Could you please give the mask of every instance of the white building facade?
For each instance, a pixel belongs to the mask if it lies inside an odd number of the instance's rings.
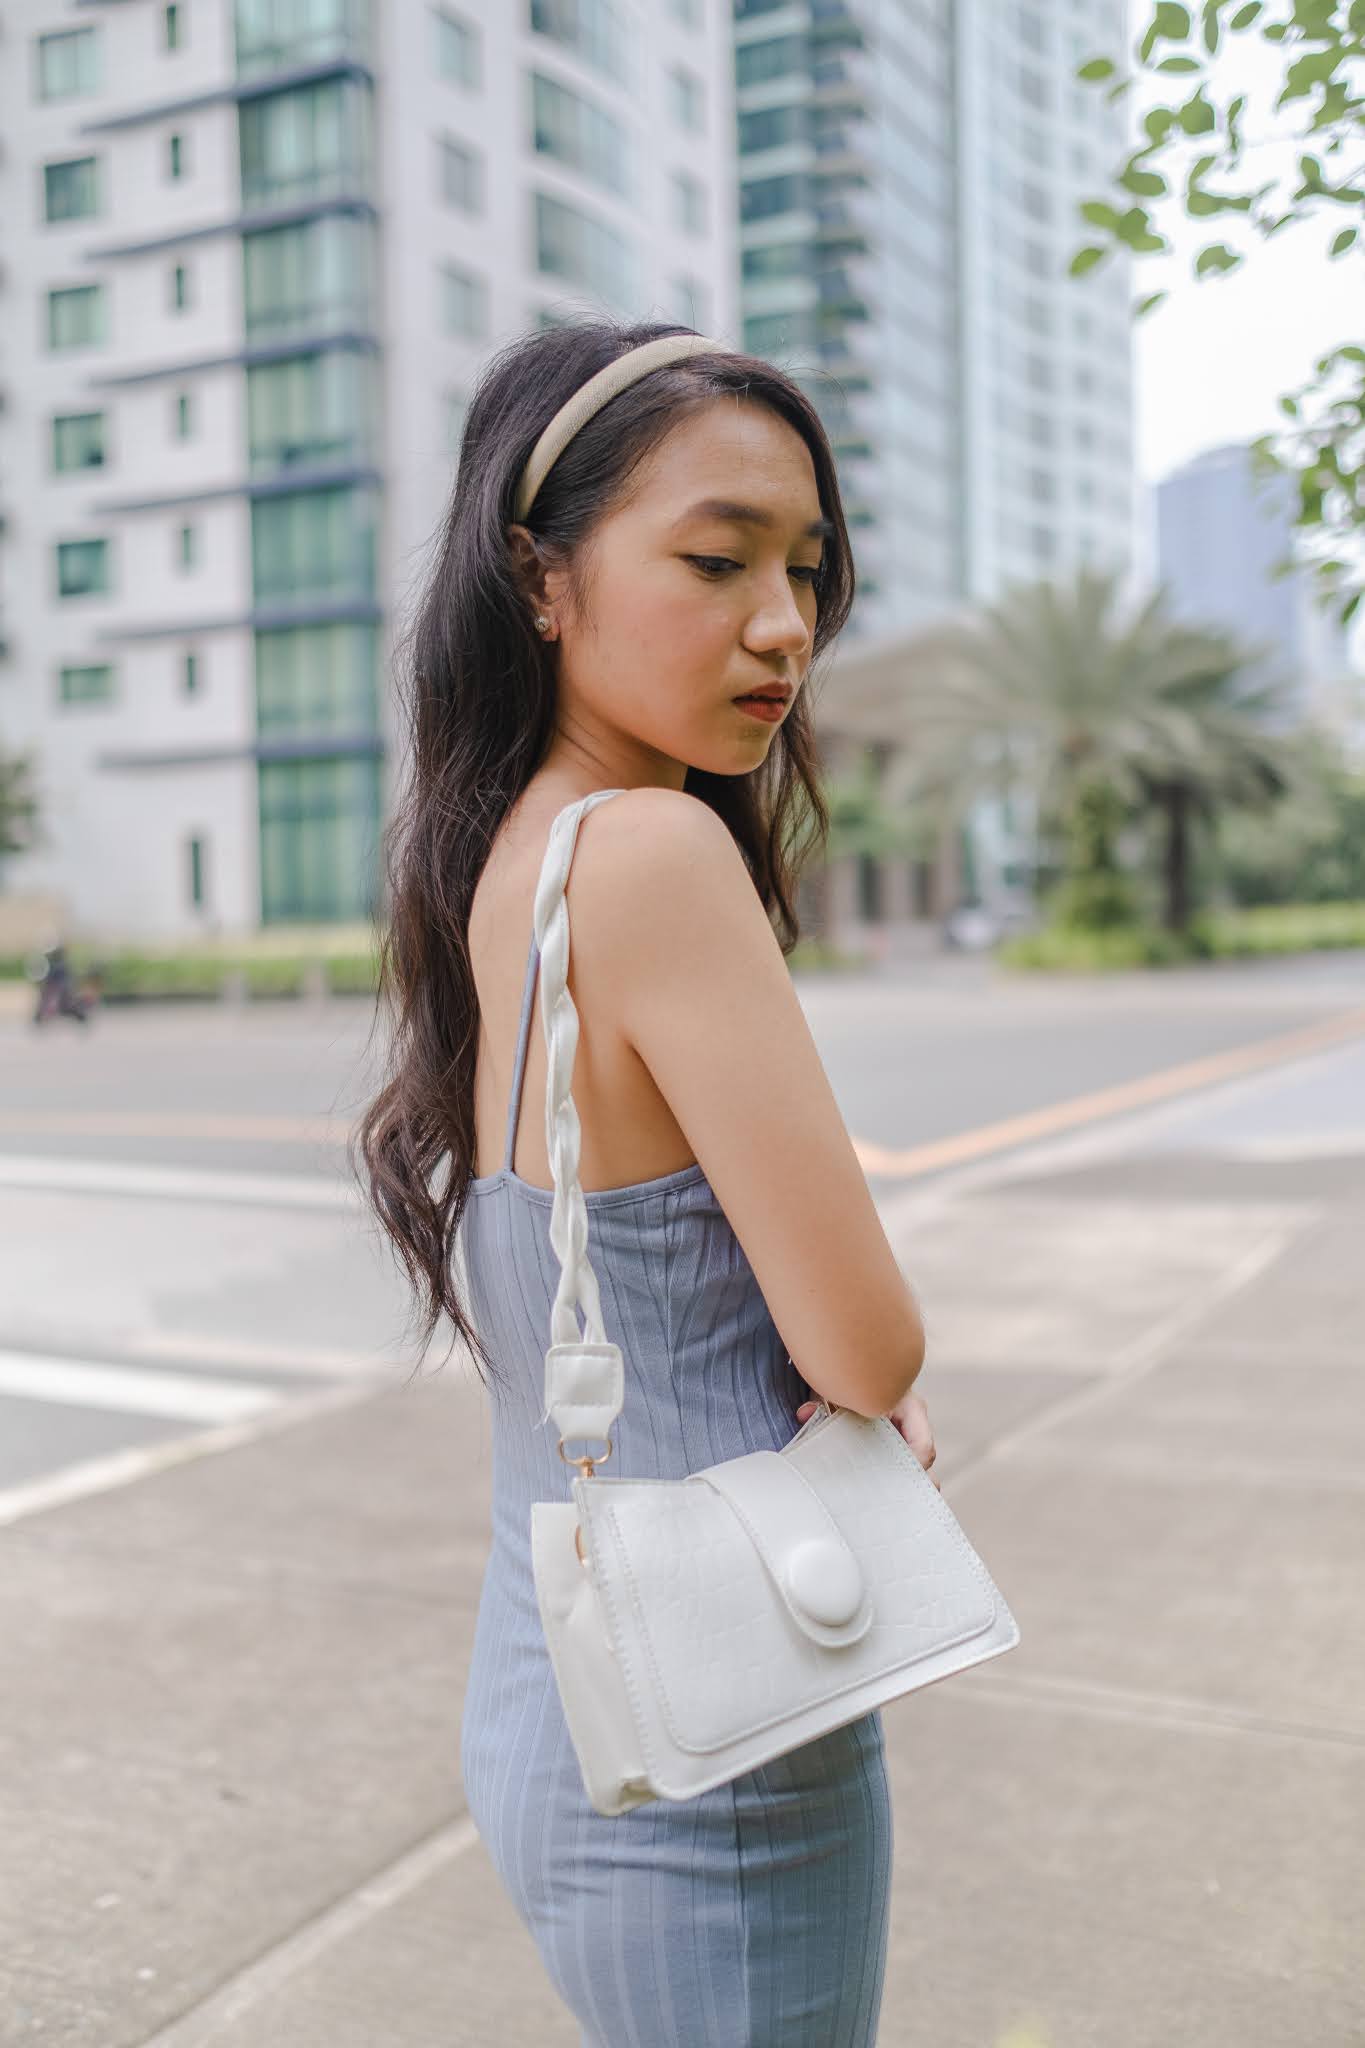
[[[76,932],[161,939],[366,916],[377,898],[379,834],[396,762],[386,677],[392,627],[448,497],[464,406],[484,357],[531,325],[584,312],[678,319],[738,338],[732,28],[718,0],[403,0],[118,0],[11,0],[0,99],[0,240],[7,337],[0,422],[0,750],[32,754],[41,812],[38,843],[7,865],[7,887],[59,892]]]

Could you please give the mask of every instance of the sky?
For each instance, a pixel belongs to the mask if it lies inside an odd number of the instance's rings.
[[[1318,222],[1291,225],[1269,242],[1245,230],[1236,215],[1190,222],[1177,202],[1161,202],[1153,208],[1155,226],[1175,244],[1174,254],[1139,257],[1133,267],[1135,299],[1166,286],[1171,296],[1135,326],[1138,469],[1150,484],[1205,448],[1264,432],[1278,423],[1277,395],[1303,383],[1318,358],[1340,342],[1360,340],[1365,324],[1365,263],[1359,253],[1329,260],[1325,245],[1350,216],[1337,207]],[[1276,113],[1271,105],[1283,78],[1283,57],[1252,32],[1226,39],[1213,71],[1218,98],[1244,91],[1250,96],[1245,132],[1259,141],[1253,176],[1293,163],[1295,151],[1283,144],[1303,120],[1302,105]],[[1241,271],[1197,282],[1191,273],[1194,257],[1206,242],[1221,239],[1248,252]],[[1135,38],[1151,18],[1150,0],[1130,0],[1130,22]],[[1171,102],[1187,93],[1195,81],[1174,76],[1161,82]],[[1160,97],[1143,78],[1139,107]]]
[[[1276,400],[1311,378],[1316,360],[1341,342],[1365,340],[1365,259],[1358,250],[1333,260],[1326,253],[1331,236],[1351,219],[1346,210],[1320,201],[1318,218],[1288,226],[1269,242],[1247,230],[1235,214],[1192,222],[1174,199],[1153,204],[1154,225],[1174,243],[1172,254],[1137,257],[1132,266],[1134,300],[1165,286],[1170,297],[1135,324],[1137,473],[1148,488],[1207,447],[1250,438],[1284,423]],[[1293,170],[1298,149],[1290,141],[1304,120],[1302,104],[1276,113],[1272,103],[1283,81],[1283,56],[1251,32],[1229,39],[1214,68],[1214,87],[1221,104],[1232,92],[1248,92],[1245,132],[1259,144],[1252,169],[1231,188],[1242,189],[1281,166]],[[1222,240],[1247,252],[1242,268],[1226,276],[1195,280],[1193,259],[1208,242]],[[1177,76],[1161,80],[1169,105],[1186,96],[1195,81]],[[1150,0],[1131,0],[1130,17],[1136,37],[1151,18]],[[1161,97],[1144,77],[1133,116]],[[1365,629],[1352,637],[1365,644]]]

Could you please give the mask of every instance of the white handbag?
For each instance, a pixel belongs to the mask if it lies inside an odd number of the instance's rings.
[[[540,949],[540,1009],[547,1045],[546,1135],[554,1182],[549,1236],[561,1266],[545,1363],[545,1416],[559,1432],[559,1455],[578,1469],[568,1502],[535,1501],[531,1508],[532,1572],[549,1655],[588,1796],[597,1811],[611,1817],[652,1799],[690,1799],[917,1688],[999,1655],[1019,1643],[1019,1628],[950,1509],[893,1422],[823,1405],[780,1451],[759,1450],[673,1480],[598,1476],[624,1396],[623,1352],[604,1333],[597,1280],[587,1254],[587,1213],[579,1178],[580,1124],[570,1091],[579,1019],[567,986],[569,935],[565,889],[581,816],[617,790],[598,790],[564,807],[552,826],[535,897],[534,926]],[[600,1440],[606,1447],[572,1457],[565,1445]]]

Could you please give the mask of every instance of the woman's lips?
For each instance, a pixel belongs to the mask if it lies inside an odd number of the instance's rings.
[[[786,707],[785,700],[779,697],[745,696],[734,700],[740,708],[750,715],[769,722],[775,722],[781,719]]]

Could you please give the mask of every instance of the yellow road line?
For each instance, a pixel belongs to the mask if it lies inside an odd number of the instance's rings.
[[[881,1178],[912,1178],[1092,1123],[1365,1036],[1364,1007],[1301,1028],[931,1142],[898,1150],[855,1138],[853,1147],[865,1172]],[[303,1145],[344,1145],[351,1127],[332,1117],[101,1111],[60,1112],[0,1110],[0,1130],[99,1137],[175,1138]]]
[[[1365,1036],[1365,1009],[1357,1009],[1333,1019],[1166,1069],[1137,1079],[929,1143],[897,1150],[855,1140],[855,1151],[865,1172],[881,1178],[911,1178],[1053,1135]]]

